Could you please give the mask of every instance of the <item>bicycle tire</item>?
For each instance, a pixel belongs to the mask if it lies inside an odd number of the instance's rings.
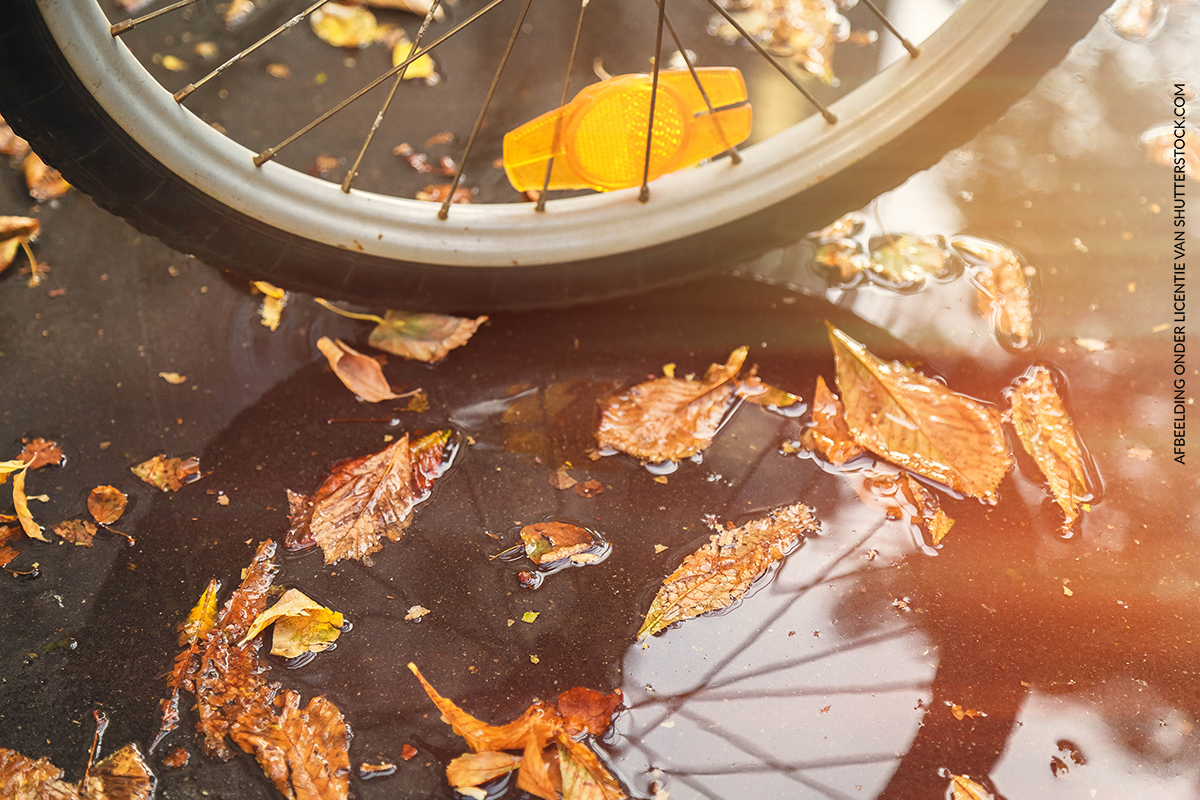
[[[603,256],[565,257],[561,241],[549,261],[485,243],[478,246],[494,263],[465,263],[481,257],[453,243],[419,261],[376,256],[357,239],[334,245],[285,230],[237,209],[228,198],[215,197],[195,185],[201,179],[180,174],[156,158],[99,103],[57,42],[36,0],[14,0],[0,25],[0,112],[43,158],[105,209],[128,220],[135,228],[211,265],[252,278],[337,297],[436,310],[500,310],[565,305],[636,292],[757,255],[806,230],[817,228],[893,188],[968,140],[1022,96],[1093,24],[1106,3],[1093,0],[1049,0],[1021,31],[1012,31],[1010,41],[972,80],[877,149],[849,155],[847,165],[746,216],[697,230],[671,240],[623,250],[603,228],[591,231],[592,239],[609,237]],[[472,245],[470,211],[457,241]],[[678,173],[662,179],[665,187],[693,179]],[[636,238],[628,227],[613,226],[621,238]],[[593,204],[622,202],[609,195]]]

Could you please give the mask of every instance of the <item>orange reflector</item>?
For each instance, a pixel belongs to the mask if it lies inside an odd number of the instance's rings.
[[[569,104],[536,118],[505,135],[503,143],[503,161],[508,178],[517,191],[542,190],[548,159],[554,158],[549,188],[608,191],[641,185],[644,166],[652,80],[648,74],[634,74],[613,77],[583,89]],[[666,70],[660,71],[648,178],[653,179],[720,154],[749,137],[752,116],[741,71],[731,67],[697,68],[697,74],[716,112],[711,114],[688,70]],[[743,103],[731,109],[721,107]]]

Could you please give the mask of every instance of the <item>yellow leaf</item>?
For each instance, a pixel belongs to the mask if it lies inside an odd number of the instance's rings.
[[[321,40],[335,47],[363,48],[377,41],[380,35],[380,28],[373,13],[361,6],[350,6],[330,3],[315,11],[310,17],[310,23],[313,30]]]
[[[1029,348],[1034,338],[1030,276],[1030,269],[1012,249],[988,240],[969,236],[956,236],[950,243],[974,268],[973,276],[979,291],[978,301],[981,312],[991,315],[994,332],[998,339],[1018,349]]]
[[[595,754],[583,743],[574,741],[564,734],[560,734],[555,737],[558,745],[559,763],[562,777],[562,790],[563,800],[622,800],[626,796],[617,783],[603,766]]]
[[[200,599],[190,612],[186,619],[179,627],[179,646],[184,647],[203,638],[215,625],[216,615],[217,593],[220,588],[220,582],[215,579],[211,579]]]
[[[454,759],[447,765],[446,772],[449,783],[456,790],[461,792],[462,788],[477,786],[516,769],[520,766],[521,756],[495,751],[484,751],[476,753],[468,753]]]
[[[805,537],[816,533],[819,527],[812,508],[801,502],[775,510],[741,527],[715,534],[701,548],[689,555],[665,581],[654,600],[637,636],[639,642],[674,623],[711,611],[727,607],[742,596],[755,580],[773,564],[779,561]]]
[[[1049,370],[1042,365],[1029,370],[1009,393],[1011,421],[1024,448],[1032,457],[1047,480],[1052,496],[1064,513],[1063,531],[1068,533],[1081,513],[1081,500],[1090,499],[1084,465],[1084,456],[1071,420],[1051,378]]]
[[[981,785],[966,776],[958,775],[953,775],[951,783],[952,795],[952,800],[993,800],[993,795]]]
[[[15,510],[19,523],[28,537],[44,541],[48,541],[42,532],[40,527],[33,519],[29,510],[25,490],[25,477],[27,470],[23,468],[14,474],[12,491]]]
[[[833,326],[828,325],[836,360],[837,382],[845,407],[845,420],[855,441],[861,446],[906,469],[993,505],[997,500],[996,489],[1012,464],[997,411],[957,392],[897,362],[886,362],[869,353],[864,346]]]
[[[320,652],[328,649],[339,636],[344,625],[344,616],[339,612],[335,612],[313,601],[297,589],[290,589],[283,594],[275,605],[258,615],[245,637],[238,643],[239,647],[262,632],[268,625],[275,624],[271,653],[288,658],[293,658],[307,652]]]
[[[404,69],[404,79],[424,80],[433,77],[435,73],[435,66],[431,56],[426,54],[419,57]],[[406,37],[401,37],[395,45],[392,51],[392,57],[393,67],[397,67],[412,55],[416,48]]]

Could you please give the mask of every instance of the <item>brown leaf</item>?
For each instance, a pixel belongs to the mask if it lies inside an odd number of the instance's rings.
[[[889,288],[904,289],[920,289],[929,277],[944,279],[959,273],[959,265],[941,236],[922,237],[908,234],[882,236],[871,242],[870,263],[867,274],[873,281]]]
[[[521,762],[521,757],[502,752],[490,751],[466,753],[454,759],[447,765],[446,772],[448,780],[452,788],[474,787],[517,769]]]
[[[195,694],[195,679],[198,674],[200,657],[204,649],[203,643],[211,630],[215,627],[217,594],[220,588],[220,582],[213,578],[204,592],[183,623],[178,626],[178,644],[183,650],[176,658],[174,666],[167,680],[172,695],[160,701],[162,719],[159,731],[150,746],[151,753],[165,737],[179,725],[179,697],[181,690]]]
[[[0,796],[12,800],[82,800],[77,787],[61,781],[62,771],[44,758],[35,761],[19,753],[0,747]]]
[[[592,479],[577,484],[573,487],[573,491],[578,495],[582,497],[589,498],[597,496],[603,493],[604,489],[602,483],[598,480]]]
[[[802,503],[777,508],[767,515],[737,528],[712,535],[707,543],[684,559],[681,565],[664,581],[637,635],[639,642],[674,623],[729,606],[745,594],[746,590],[775,563],[779,561],[806,536],[814,535],[820,529],[812,508]]]
[[[39,438],[24,441],[24,448],[18,458],[28,463],[28,469],[38,469],[47,465],[59,465],[63,463],[64,456],[60,445],[56,442]]]
[[[561,467],[549,476],[549,481],[551,486],[557,490],[564,490],[575,486],[579,481],[570,476],[565,467]]]
[[[131,468],[131,472],[140,479],[165,491],[177,491],[184,485],[198,480],[201,476],[199,469],[199,459],[195,457],[181,458],[168,458],[160,454]]]
[[[995,489],[1012,464],[997,411],[961,395],[899,363],[882,361],[867,351],[863,345],[829,325],[835,357],[838,387],[846,408],[845,419],[857,444],[900,466],[990,504],[996,503]]]
[[[862,455],[864,451],[854,440],[845,420],[845,409],[840,399],[829,389],[822,376],[818,376],[814,393],[811,414],[812,424],[802,432],[801,441],[808,450],[819,454],[832,464],[839,465]]]
[[[626,796],[614,778],[608,772],[594,753],[583,743],[574,741],[560,734],[556,739],[558,745],[559,763],[561,771],[563,800],[623,800]]]
[[[861,489],[856,485],[860,498],[869,505],[881,507],[889,518],[894,520],[905,519],[918,527],[924,537],[933,545],[938,545],[954,524],[954,520],[942,511],[937,496],[907,472],[889,473],[876,471],[873,467],[858,472],[861,477]]]
[[[136,744],[131,743],[101,760],[89,769],[81,785],[81,794],[85,800],[148,800],[153,796],[156,785],[156,779]]]
[[[801,401],[801,397],[764,382],[757,375],[757,367],[753,367],[745,379],[736,381],[736,392],[737,396],[757,405],[781,409],[794,406]]]
[[[10,126],[5,121],[0,115],[0,155],[7,156],[13,166],[21,163],[30,151],[27,141],[15,134]]]
[[[40,222],[32,218],[16,216],[0,216],[0,273],[9,266],[15,258],[19,250],[24,247],[31,262],[34,261],[31,252],[28,248],[29,243],[40,233]]]
[[[432,363],[444,358],[449,351],[466,344],[488,317],[482,316],[473,319],[430,313],[418,313],[388,310],[384,318],[371,333],[368,342],[370,346],[401,357]]]
[[[1008,393],[1010,408],[1009,416],[1024,448],[1032,457],[1048,483],[1051,494],[1064,513],[1063,532],[1069,532],[1081,513],[1081,502],[1090,498],[1085,469],[1085,457],[1070,417],[1046,367],[1037,365],[1029,370]]]
[[[561,771],[558,775],[559,784],[555,784],[555,774],[550,767],[550,763],[544,755],[548,741],[544,731],[532,729],[526,741],[517,778],[517,788],[545,800],[559,800],[559,793],[561,786]]]
[[[97,531],[97,527],[89,521],[72,519],[52,526],[52,531],[64,540],[77,546],[92,547],[94,537]]]
[[[316,546],[316,542],[312,537],[310,522],[313,510],[312,497],[287,489],[286,494],[289,506],[288,517],[289,526],[285,538],[285,547],[290,551],[297,551]]]
[[[974,266],[973,274],[978,290],[978,301],[980,312],[991,317],[994,331],[997,338],[1017,349],[1025,349],[1031,346],[1034,340],[1032,301],[1030,279],[1032,268],[1025,264],[1014,251],[995,242],[971,236],[959,236],[952,239],[952,246]]]
[[[963,775],[952,775],[951,787],[952,793],[952,800],[994,800],[993,795],[984,787],[980,784]]]
[[[623,702],[623,695],[620,689],[608,695],[582,687],[575,687],[560,694],[557,700],[557,708],[564,721],[564,727],[568,735],[573,738],[585,732],[594,736],[601,736],[610,725],[615,710]]]
[[[47,541],[40,527],[34,520],[28,506],[28,502],[25,491],[25,478],[28,468],[26,467],[13,473],[13,480],[12,493],[15,512],[19,523],[27,536],[43,541]]]
[[[23,532],[19,527],[6,525],[0,525],[0,568],[5,568],[14,559],[20,554],[20,551],[10,546],[10,544],[19,538]]]
[[[583,553],[599,543],[596,537],[585,528],[560,521],[551,521],[524,526],[520,533],[527,557],[536,564],[541,565],[552,563]]]
[[[343,615],[318,604],[299,590],[294,588],[286,591],[273,606],[258,615],[250,629],[238,644],[244,644],[268,626],[274,624],[271,654],[288,658],[294,658],[307,652],[320,652],[330,649],[338,638],[345,623]]]
[[[61,173],[45,164],[36,153],[30,152],[25,158],[23,165],[24,174],[29,193],[37,202],[42,203],[61,196],[71,189],[71,185],[62,178]]]
[[[259,653],[259,639],[253,639],[243,645],[234,644],[243,639],[253,622],[266,607],[267,593],[278,570],[274,560],[276,545],[267,539],[259,547],[242,583],[225,604],[212,628],[201,642],[201,654],[194,672],[184,682],[193,685],[197,703],[197,731],[203,735],[202,745],[208,756],[229,760],[234,754],[225,738],[236,721],[245,730],[261,730],[269,726],[274,718],[270,705],[276,687],[264,679],[266,665]]]
[[[367,402],[375,403],[401,397],[392,391],[378,361],[355,350],[339,340],[332,340],[328,337],[322,337],[317,341],[317,346],[327,359],[335,374],[346,387]]]
[[[298,542],[310,538],[321,547],[328,565],[345,558],[361,560],[382,547],[381,539],[384,535],[396,542],[410,523],[415,507],[426,499],[439,469],[452,432],[444,430],[426,436],[410,447],[407,434],[380,452],[342,462],[337,465],[316,492],[306,526],[300,526],[295,537]]]
[[[188,752],[181,747],[176,747],[168,756],[164,757],[162,761],[163,765],[169,768],[174,769],[180,768],[187,765],[189,758]]]
[[[701,381],[664,377],[639,384],[616,394],[604,401],[596,437],[600,446],[622,451],[646,461],[658,462],[686,458],[702,451],[710,445],[734,393],[733,380],[749,352],[743,347],[733,351],[725,365],[712,364]]]
[[[287,689],[284,693],[281,714],[269,725],[261,729],[256,719],[246,727],[240,719],[232,728],[231,737],[243,750],[254,753],[268,778],[290,800],[345,800],[349,795],[348,730],[341,713],[334,704],[322,697],[314,697],[304,709],[300,709],[300,694]]]
[[[444,184],[431,184],[416,193],[415,199],[423,201],[442,203],[450,191],[451,183]],[[460,186],[454,189],[452,204],[470,204],[476,189]]]
[[[110,485],[96,486],[89,494],[87,500],[87,507],[94,519],[101,525],[108,525],[116,522],[123,514],[127,505],[127,497],[123,492]]]

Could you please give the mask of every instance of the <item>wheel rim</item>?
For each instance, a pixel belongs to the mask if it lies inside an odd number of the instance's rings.
[[[40,11],[70,66],[113,120],[153,157],[185,181],[234,210],[267,225],[319,243],[387,259],[456,267],[523,267],[609,257],[687,238],[780,202],[837,173],[898,136],[955,93],[995,57],[1038,12],[1047,0],[969,0],[921,44],[921,57],[896,62],[831,106],[842,122],[830,126],[817,114],[742,152],[744,163],[735,166],[724,160],[656,179],[650,204],[638,203],[636,189],[550,201],[541,215],[529,204],[457,205],[447,221],[438,220],[434,204],[357,190],[345,195],[337,185],[272,162],[256,169],[250,151],[215,130],[173,99],[119,40],[108,34],[108,21],[97,3],[69,3],[39,0]]]

